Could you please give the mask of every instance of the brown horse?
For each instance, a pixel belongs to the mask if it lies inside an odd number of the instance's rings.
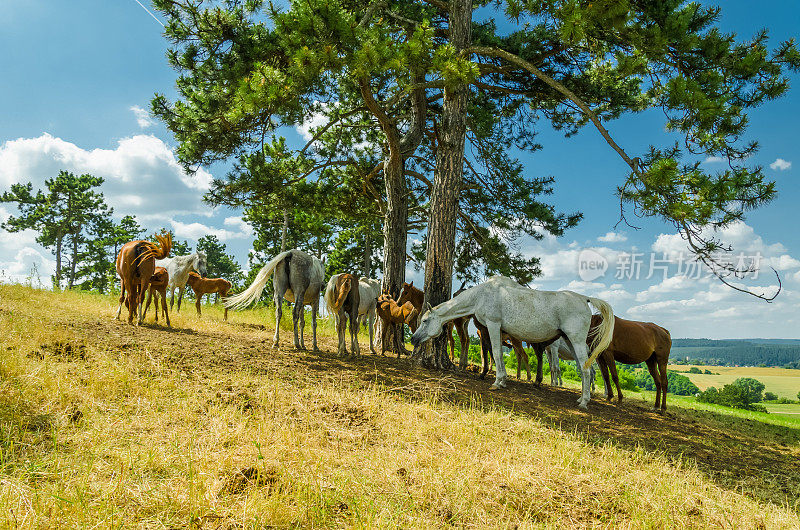
[[[347,355],[345,336],[345,331],[348,319],[351,339],[351,347],[353,355],[360,355],[360,350],[357,338],[358,326],[358,314],[360,302],[360,294],[358,277],[345,273],[338,276],[330,303],[329,310],[334,314],[338,315],[337,325],[338,341],[338,355]]]
[[[194,292],[196,300],[196,308],[198,316],[201,316],[201,300],[204,295],[217,293],[219,298],[225,298],[232,286],[231,282],[221,278],[204,278],[194,271],[190,271],[187,282]],[[227,321],[228,306],[224,306],[224,320]]]
[[[171,232],[163,236],[155,234],[158,244],[149,241],[139,240],[126,243],[120,250],[116,260],[116,269],[122,285],[118,311],[115,319],[119,319],[124,301],[129,310],[128,323],[132,324],[134,315],[138,314],[137,326],[143,321],[144,315],[143,307],[145,294],[155,269],[155,260],[167,257],[172,247]]]
[[[171,327],[167,308],[166,297],[166,292],[169,281],[169,276],[167,270],[163,267],[156,267],[150,281],[148,295],[144,311],[145,316],[149,308],[152,299],[155,293],[156,300],[154,305],[155,317],[155,321],[158,322],[158,298],[160,297],[164,316],[166,320],[167,326]]]
[[[459,338],[460,346],[459,368],[463,370],[468,366],[468,358],[469,340],[467,328],[469,322],[470,316],[455,319],[446,325],[447,329],[446,332],[450,350],[450,356],[451,360],[455,360],[455,341],[453,336],[454,327]],[[400,296],[397,303],[402,306],[404,303],[409,302],[413,304],[418,313],[421,313],[424,301],[424,292],[413,286],[413,282],[409,283],[404,283]],[[464,281],[461,286],[452,296],[455,296],[466,290]]]
[[[381,328],[382,332],[381,341],[381,356],[387,350],[389,336],[393,328],[392,324],[407,324],[413,332],[417,330],[417,319],[419,312],[411,302],[407,301],[401,305],[392,298],[390,294],[385,292],[377,299],[376,310],[377,314],[381,321]],[[398,352],[398,359],[401,353]]]
[[[609,378],[610,373],[617,390],[619,402],[623,398],[618,378],[615,362],[626,364],[637,364],[645,362],[656,386],[656,395],[654,409],[666,410],[666,395],[668,387],[667,366],[671,348],[671,337],[669,331],[653,323],[627,320],[615,316],[613,336],[611,343],[597,358],[604,379],[608,401],[613,400],[613,392]],[[601,320],[600,315],[592,315],[591,328],[598,326]]]

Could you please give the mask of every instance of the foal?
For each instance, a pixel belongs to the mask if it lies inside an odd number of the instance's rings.
[[[191,271],[188,276],[187,284],[191,287],[195,295],[196,301],[196,308],[198,316],[201,316],[201,300],[204,295],[217,293],[219,298],[225,298],[232,286],[231,282],[221,278],[210,279],[201,277],[198,273]],[[224,320],[227,321],[228,306],[224,306]]]
[[[382,323],[381,328],[382,332],[381,343],[381,356],[387,349],[388,339],[393,327],[391,324],[408,324],[412,332],[417,330],[417,323],[418,311],[409,300],[400,305],[386,292],[377,299],[376,312]],[[400,352],[397,353],[399,358]]]
[[[168,312],[166,300],[166,292],[169,281],[169,276],[167,270],[163,267],[156,267],[153,275],[150,280],[149,289],[147,300],[144,310],[145,315],[150,306],[151,301],[155,292],[156,301],[154,305],[155,317],[155,322],[158,322],[158,299],[160,295],[163,313],[168,327],[171,327]]]

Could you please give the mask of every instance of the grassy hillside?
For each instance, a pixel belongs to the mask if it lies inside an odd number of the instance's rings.
[[[619,406],[593,401],[587,414],[576,408],[577,393],[570,389],[536,388],[525,382],[511,382],[507,391],[490,394],[487,383],[469,374],[429,372],[392,358],[366,355],[358,359],[337,359],[329,325],[323,332],[321,354],[291,350],[290,332],[283,332],[280,349],[273,350],[270,311],[231,313],[231,323],[222,323],[219,309],[205,308],[202,320],[189,311],[173,316],[173,330],[149,323],[137,328],[111,319],[117,304],[109,297],[72,293],[56,294],[15,286],[0,287],[0,526],[29,528],[98,527],[188,528],[347,527],[677,527],[796,528],[800,506],[800,430],[712,413],[674,408],[663,416],[650,412],[648,403],[629,398]]]

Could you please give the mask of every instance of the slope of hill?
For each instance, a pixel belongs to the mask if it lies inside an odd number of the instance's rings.
[[[407,360],[368,355],[357,358],[337,358],[329,326],[321,332],[322,353],[299,352],[290,348],[291,332],[284,330],[280,349],[272,349],[271,311],[232,313],[230,323],[222,323],[220,310],[206,307],[201,320],[190,311],[172,315],[173,330],[149,323],[137,328],[111,319],[117,305],[111,297],[73,293],[56,294],[0,284],[0,474],[0,525],[7,527],[170,527],[217,528],[354,526],[365,527],[687,527],[796,528],[800,503],[800,430],[742,420],[705,412],[671,409],[665,416],[651,413],[648,402],[630,399],[617,406],[593,400],[588,414],[576,408],[577,392],[512,381],[506,391],[493,393],[471,374],[432,372],[410,365]]]

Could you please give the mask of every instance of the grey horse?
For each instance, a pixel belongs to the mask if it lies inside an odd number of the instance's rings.
[[[204,251],[197,251],[191,254],[156,260],[155,266],[164,267],[167,271],[169,278],[167,290],[171,292],[170,309],[172,309],[175,299],[175,289],[178,288],[178,302],[177,311],[179,312],[184,291],[189,277],[189,273],[194,269],[204,278],[207,272],[207,257]]]
[[[294,344],[296,349],[305,350],[303,335],[305,322],[304,315],[304,305],[312,305],[313,350],[317,351],[316,323],[319,307],[320,293],[324,285],[324,267],[319,259],[301,250],[293,249],[279,254],[262,268],[251,285],[243,292],[226,298],[224,302],[227,308],[240,309],[249,305],[259,298],[269,278],[274,274],[274,300],[276,308],[276,327],[273,347],[278,347],[280,323],[282,315],[282,304],[284,298],[294,303],[293,314]]]

